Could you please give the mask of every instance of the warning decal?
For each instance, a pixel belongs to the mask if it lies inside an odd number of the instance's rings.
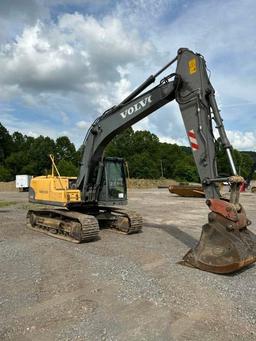
[[[195,134],[194,130],[189,130],[188,133],[188,135],[190,142],[192,150],[195,151],[199,149],[199,146],[196,138],[196,134]]]
[[[189,70],[189,73],[192,74],[196,73],[197,69],[196,63],[196,59],[194,58],[188,61]]]

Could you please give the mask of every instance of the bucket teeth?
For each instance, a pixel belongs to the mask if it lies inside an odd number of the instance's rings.
[[[183,264],[186,265],[195,267],[205,271],[222,274],[234,272],[256,261],[256,236],[245,227],[241,229],[228,230],[226,226],[217,221],[206,223],[203,227],[200,239],[197,245],[186,254],[183,259]]]

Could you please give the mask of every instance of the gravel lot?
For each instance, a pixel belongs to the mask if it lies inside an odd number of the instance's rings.
[[[128,236],[106,230],[101,231],[101,239],[95,242],[77,245],[25,229],[25,218],[28,207],[27,193],[0,192],[0,200],[14,201],[12,205],[0,208],[0,340],[93,340],[252,340],[256,340],[256,266],[251,266],[244,271],[228,276],[211,274],[177,264],[188,250],[199,238],[202,225],[206,222],[208,210],[203,199],[182,198],[169,193],[167,189],[149,189],[145,190],[129,190],[129,208],[135,209],[144,216],[144,232],[139,234]],[[254,222],[251,228],[256,234],[256,194],[242,192],[241,199],[249,217]]]

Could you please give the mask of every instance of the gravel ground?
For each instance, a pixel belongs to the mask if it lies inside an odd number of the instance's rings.
[[[221,276],[182,266],[177,263],[199,238],[202,225],[206,222],[208,210],[203,199],[181,198],[169,193],[167,189],[150,189],[146,190],[129,190],[129,208],[135,209],[144,216],[144,233],[128,236],[106,230],[101,231],[101,239],[95,242],[77,245],[25,229],[25,217],[28,206],[26,193],[0,192],[0,200],[14,201],[12,205],[0,209],[0,340],[122,340],[256,340],[256,266],[252,266],[234,275]],[[255,223],[251,228],[256,234],[256,194],[242,193],[241,198],[249,218]]]

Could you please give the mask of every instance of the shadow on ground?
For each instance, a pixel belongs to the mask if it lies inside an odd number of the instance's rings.
[[[198,242],[198,240],[197,240],[190,235],[183,231],[178,228],[174,225],[160,224],[148,223],[144,223],[144,227],[158,228],[166,232],[176,239],[178,240],[190,248],[194,248]],[[251,264],[243,268],[232,273],[226,274],[221,274],[222,276],[233,277],[241,275],[241,274],[249,269],[254,268],[256,264]],[[220,275],[219,273],[218,276]]]
[[[166,232],[176,239],[178,240],[187,246],[191,248],[192,248],[196,245],[198,241],[190,235],[183,231],[178,228],[175,225],[165,224],[145,223],[143,224],[145,227],[158,228]]]

